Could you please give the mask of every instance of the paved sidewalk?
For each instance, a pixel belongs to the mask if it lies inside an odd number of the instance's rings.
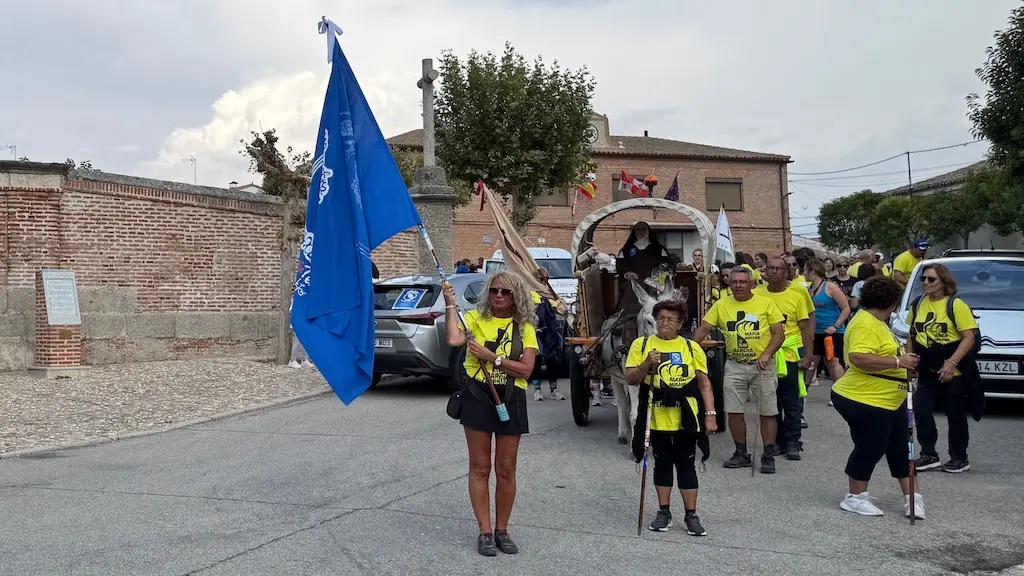
[[[292,369],[257,359],[212,359],[124,364],[94,367],[72,378],[46,379],[24,372],[0,374],[0,454],[45,446],[64,445],[102,438],[118,437],[130,433],[162,428],[228,411],[249,408],[277,400],[327,390],[327,384],[314,368]]]

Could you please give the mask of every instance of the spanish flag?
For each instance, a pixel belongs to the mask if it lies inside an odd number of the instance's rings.
[[[596,194],[597,189],[595,181],[588,181],[577,187],[578,192],[587,198],[593,200]]]

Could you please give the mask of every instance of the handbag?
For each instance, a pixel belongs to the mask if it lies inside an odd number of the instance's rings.
[[[456,420],[461,419],[463,395],[468,389],[486,402],[493,402],[478,388],[470,389],[471,384],[468,376],[463,368],[460,372],[460,389],[450,395],[446,408],[446,412],[449,417]],[[512,337],[510,358],[514,356],[516,360],[521,359],[523,346],[519,326],[513,323],[511,336]],[[506,390],[506,403],[508,402],[514,385],[509,385]],[[504,337],[503,329],[498,335],[494,345],[495,349],[497,345]]]
[[[446,412],[449,417],[456,420],[461,419],[462,405],[462,396],[465,390],[464,389],[452,393],[448,401],[446,408]]]

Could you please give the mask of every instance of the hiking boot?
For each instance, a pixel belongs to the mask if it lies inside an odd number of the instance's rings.
[[[920,472],[938,469],[942,466],[941,462],[937,455],[927,454],[922,454],[915,462],[915,469]]]
[[[791,445],[786,448],[785,452],[785,456],[787,460],[794,461],[798,461],[802,459],[799,448],[795,446]]]
[[[493,557],[497,555],[498,552],[495,543],[493,534],[487,533],[483,533],[479,535],[477,542],[477,550],[480,555]]]
[[[672,516],[670,511],[662,509],[658,510],[655,520],[649,525],[649,531],[666,532],[672,525]]]
[[[967,459],[953,458],[942,466],[942,471],[949,473],[962,473],[970,470],[970,465]]]
[[[497,548],[504,554],[517,554],[519,550],[516,544],[511,539],[507,531],[501,530],[496,530],[494,534],[494,540]]]
[[[776,473],[775,460],[774,456],[769,456],[768,454],[764,454],[761,458],[760,471],[763,474],[772,474]]]
[[[698,516],[692,512],[687,512],[684,517],[684,522],[688,534],[692,536],[706,536],[707,532],[702,525]]]
[[[544,400],[544,396],[541,390],[539,389],[535,389],[534,392],[534,400],[537,401],[542,401]]]
[[[559,390],[555,389],[556,390],[552,391],[550,396],[551,398],[552,399],[561,401],[566,399],[565,397]]]
[[[860,494],[848,493],[844,499],[840,504],[841,509],[864,516],[882,516],[883,512],[872,502],[873,498],[870,497],[868,492],[864,492]]]
[[[732,469],[743,468],[752,466],[752,460],[750,454],[743,453],[737,450],[732,457],[724,462],[723,466],[728,469]]]

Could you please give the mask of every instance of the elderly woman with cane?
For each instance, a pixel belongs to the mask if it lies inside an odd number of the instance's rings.
[[[515,275],[500,271],[487,279],[483,297],[478,303],[477,308],[466,313],[465,320],[472,337],[468,339],[457,318],[454,289],[446,284],[443,292],[446,304],[446,326],[449,345],[456,348],[466,345],[465,382],[467,393],[463,394],[460,421],[464,428],[469,456],[469,496],[480,531],[477,543],[478,554],[495,557],[498,550],[507,554],[517,554],[518,548],[509,536],[508,527],[516,492],[516,467],[520,436],[529,432],[526,401],[527,381],[533,371],[538,345],[535,329],[535,307],[527,285]],[[489,485],[492,462],[492,436],[494,440],[495,498],[495,520],[492,532]],[[488,380],[507,408],[508,420],[500,419]]]
[[[865,516],[880,516],[884,513],[873,503],[868,491],[868,485],[875,467],[882,457],[886,458],[891,475],[897,479],[904,496],[904,512],[907,517],[925,519],[924,503],[920,494],[911,492],[911,472],[908,454],[908,408],[909,372],[917,368],[918,357],[905,351],[886,323],[900,301],[904,288],[894,279],[877,276],[866,281],[861,292],[861,308],[847,326],[844,350],[848,371],[832,386],[831,397],[835,408],[848,424],[854,447],[845,467],[849,488],[846,496],[840,503],[840,509]]]

